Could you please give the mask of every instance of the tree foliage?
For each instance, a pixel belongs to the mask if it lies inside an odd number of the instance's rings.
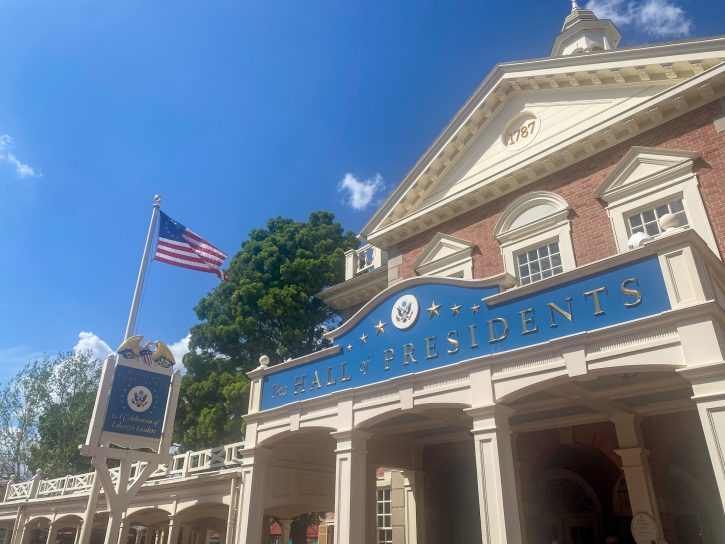
[[[353,233],[345,231],[330,212],[313,212],[305,223],[285,218],[270,219],[265,228],[253,230],[231,262],[227,272],[229,280],[222,283],[197,304],[195,311],[202,322],[191,329],[190,352],[183,360],[188,371],[183,380],[176,422],[177,439],[185,448],[206,447],[242,438],[242,415],[246,413],[249,383],[245,373],[256,367],[260,356],[265,353],[274,361],[295,357],[317,350],[324,345],[324,324],[331,324],[338,319],[337,312],[313,296],[324,288],[342,280],[344,271],[344,252],[359,245]]]
[[[21,479],[27,478],[35,469],[42,469],[44,477],[57,477],[90,470],[90,461],[78,453],[78,446],[84,440],[88,427],[100,375],[101,362],[89,353],[72,352],[28,363],[0,392],[0,476],[7,477],[14,475]]]

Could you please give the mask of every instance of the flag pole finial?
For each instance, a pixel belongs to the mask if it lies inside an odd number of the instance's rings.
[[[158,206],[162,200],[162,199],[161,195],[157,194],[155,194],[153,199],[155,207],[156,206]]]

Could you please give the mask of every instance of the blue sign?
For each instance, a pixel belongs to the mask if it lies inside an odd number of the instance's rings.
[[[660,313],[671,308],[657,256],[651,257],[557,285],[546,289],[497,302],[491,300],[499,288],[432,283],[397,289],[334,339],[340,351],[306,363],[269,371],[263,378],[261,409],[268,409],[342,390],[380,382],[391,378],[445,366],[469,359],[503,352]]]
[[[171,380],[171,376],[119,364],[115,368],[114,377],[103,427],[103,431],[149,438],[160,438],[163,427],[165,413]]]

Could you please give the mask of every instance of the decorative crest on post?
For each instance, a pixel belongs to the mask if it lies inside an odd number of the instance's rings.
[[[117,351],[120,358],[128,360],[136,359],[141,361],[149,367],[156,366],[166,369],[171,368],[175,363],[173,355],[168,347],[162,341],[148,342],[142,346],[143,336],[137,335],[129,338],[123,342]]]

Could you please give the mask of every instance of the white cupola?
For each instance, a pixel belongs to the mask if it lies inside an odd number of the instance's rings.
[[[622,36],[612,21],[608,19],[601,20],[597,18],[593,11],[579,7],[576,0],[572,0],[572,11],[565,19],[561,34],[555,40],[550,56],[556,57],[580,54],[592,52],[616,49]]]

